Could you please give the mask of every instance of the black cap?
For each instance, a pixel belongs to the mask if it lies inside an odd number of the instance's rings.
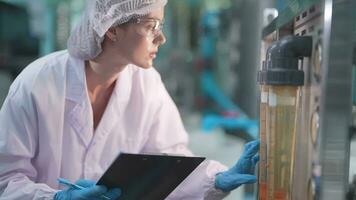
[[[275,85],[304,85],[304,72],[298,69],[298,60],[304,57],[310,57],[312,52],[312,37],[308,36],[287,36],[276,42],[271,45],[267,51],[266,57],[267,61],[263,64],[262,69],[258,74],[258,79],[260,84]]]

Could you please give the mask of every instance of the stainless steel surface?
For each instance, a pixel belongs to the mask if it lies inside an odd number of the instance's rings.
[[[300,102],[298,110],[299,114],[298,117],[299,125],[297,126],[296,151],[295,164],[294,168],[295,170],[293,182],[293,188],[292,199],[313,199],[314,191],[312,186],[313,182],[312,176],[314,168],[319,167],[318,162],[319,158],[315,156],[319,143],[317,142],[319,130],[319,120],[320,80],[320,63],[321,59],[318,52],[321,52],[320,41],[321,41],[320,34],[322,31],[322,8],[320,3],[309,8],[303,12],[294,19],[294,35],[307,35],[313,37],[313,52],[311,58],[304,59],[301,66],[305,74],[305,86],[302,88]]]
[[[296,29],[300,27],[300,26],[304,26],[306,24],[310,24],[310,21],[312,21],[317,18],[319,18],[322,13],[322,7],[318,4],[311,6],[310,8],[301,13],[297,16],[295,17],[295,21],[294,25],[296,28]],[[305,30],[310,32],[312,32],[309,30]],[[303,35],[305,34],[300,34]]]
[[[351,114],[352,110],[351,106],[352,70],[352,37],[353,25],[356,24],[353,15],[355,8],[355,0],[325,0],[324,9],[323,57],[321,85],[322,86],[321,95],[321,106],[320,125],[322,137],[321,138],[321,163],[322,167],[321,182],[321,199],[326,200],[339,200],[344,199],[347,191],[350,151],[349,127],[351,126]]]

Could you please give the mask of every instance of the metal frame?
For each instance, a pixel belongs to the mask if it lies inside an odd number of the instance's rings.
[[[321,140],[321,161],[322,167],[321,184],[320,199],[327,200],[345,199],[348,185],[348,178],[350,151],[350,128],[352,124],[351,116],[352,112],[352,65],[353,47],[352,40],[355,22],[355,18],[352,13],[356,10],[354,0],[325,0],[324,7],[324,22],[323,45],[322,81],[321,106],[320,130],[322,135]]]

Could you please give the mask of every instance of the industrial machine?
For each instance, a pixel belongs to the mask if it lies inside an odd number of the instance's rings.
[[[315,199],[330,200],[355,199],[354,183],[349,186],[350,166],[350,144],[353,133],[352,112],[353,64],[356,19],[355,13],[356,7],[356,1],[350,0],[290,0],[286,1],[277,1],[279,16],[263,29],[262,51],[261,56],[263,61],[258,76],[260,86],[260,117],[261,159],[259,169],[259,200],[271,200],[310,200]]]

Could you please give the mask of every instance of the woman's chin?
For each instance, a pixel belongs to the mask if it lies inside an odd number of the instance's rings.
[[[150,62],[140,63],[134,64],[144,69],[148,69],[152,67],[153,67],[153,62],[152,61],[148,61]]]

